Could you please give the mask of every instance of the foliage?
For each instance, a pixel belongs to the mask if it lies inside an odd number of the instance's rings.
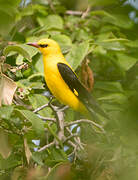
[[[0,66],[0,142],[0,179],[49,179],[91,179],[100,180],[109,179],[116,180],[138,179],[138,147],[137,143],[138,133],[138,114],[137,110],[138,104],[138,35],[137,31],[138,24],[128,16],[133,12],[137,15],[137,10],[132,7],[123,0],[90,0],[86,1],[80,0],[75,1],[55,0],[36,0],[28,1],[22,0],[6,1],[0,0],[0,45],[1,49]],[[58,111],[57,107],[63,108],[57,101],[52,99],[44,80],[43,64],[42,58],[37,49],[26,45],[27,42],[33,42],[39,39],[48,37],[55,39],[60,45],[63,53],[82,81],[89,87],[91,80],[93,73],[95,82],[92,92],[95,97],[101,106],[107,113],[110,118],[110,121],[99,116],[100,122],[89,121],[82,119],[83,117],[69,108],[64,110],[65,114],[63,130],[58,124],[63,111]],[[83,73],[84,66],[90,67]],[[44,105],[46,105],[45,109],[38,109]],[[60,133],[65,136],[63,138]]]

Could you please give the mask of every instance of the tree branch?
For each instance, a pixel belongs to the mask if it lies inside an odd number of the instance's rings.
[[[73,137],[77,137],[79,135],[76,133],[74,134],[72,134],[66,138],[63,142],[64,143]]]
[[[76,11],[68,10],[67,9],[66,14],[71,15],[78,15],[79,16],[83,14],[85,12],[81,11]]]
[[[45,117],[38,114],[37,115],[38,117],[44,121],[50,121],[56,123],[56,118]]]
[[[90,10],[90,6],[89,5],[84,13],[83,11],[81,18],[84,19],[88,14]]]
[[[36,113],[41,110],[44,109],[44,108],[49,106],[49,102],[48,104],[45,104],[40,107],[39,107],[32,112]]]
[[[100,129],[101,129],[101,130],[105,135],[105,131],[103,127],[96,123],[90,120],[86,119],[79,119],[81,120],[77,120],[69,123],[64,126],[66,127],[71,126],[75,124],[83,123],[87,123],[91,124]]]
[[[37,151],[40,152],[54,145],[55,143],[55,141],[52,142],[44,146]]]
[[[83,150],[84,149],[79,139],[79,142],[77,138],[74,138],[74,140],[76,144],[79,148]],[[72,137],[73,135],[73,134],[69,128],[67,126],[66,129],[70,134]]]
[[[55,106],[53,106],[50,102],[49,105],[54,112],[55,112],[56,116],[57,128],[59,129],[57,130],[58,138],[62,141],[64,138],[64,112],[60,111],[60,109],[59,109]]]

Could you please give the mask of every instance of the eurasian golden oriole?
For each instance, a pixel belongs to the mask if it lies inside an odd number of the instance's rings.
[[[71,67],[65,59],[57,42],[51,39],[42,39],[35,43],[29,43],[27,44],[35,47],[39,49],[43,55],[44,70],[45,80],[48,87],[51,92],[59,101],[65,105],[68,105],[75,110],[87,116],[88,117],[90,117],[90,113],[95,119],[96,117],[95,112],[107,118],[107,116],[103,110],[99,107],[99,105],[92,96],[83,85],[78,78],[76,74],[72,69]]]

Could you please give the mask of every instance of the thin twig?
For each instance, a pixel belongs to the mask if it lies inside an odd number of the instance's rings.
[[[44,146],[37,151],[40,152],[54,145],[55,143],[55,141],[52,142]]]
[[[64,139],[64,112],[63,112],[59,110],[58,109],[55,105],[54,107],[50,102],[49,105],[53,111],[54,111],[56,115],[56,119],[58,130],[57,129],[58,133],[57,131],[58,137],[61,141]]]
[[[97,127],[102,130],[102,131],[105,135],[105,131],[103,127],[96,123],[90,120],[86,119],[79,119],[81,120],[77,120],[69,123],[64,126],[66,127],[71,126],[75,124],[82,123],[89,123]]]
[[[64,143],[73,137],[77,137],[79,135],[76,133],[74,134],[72,134],[66,138],[63,142]]]
[[[55,118],[45,117],[38,114],[37,115],[38,117],[44,121],[50,121],[56,123],[56,119]]]
[[[74,156],[73,160],[75,163],[76,158],[76,154],[78,145],[74,144],[75,143],[71,143],[73,142],[69,140],[68,143],[70,145],[74,148],[72,152],[67,156],[70,157],[74,154]]]
[[[90,10],[90,6],[88,6],[85,12],[84,11],[81,17],[83,20],[87,15],[88,17],[88,14]]]
[[[79,148],[80,149],[84,149],[83,146],[82,147],[80,140],[79,142],[75,136],[74,140],[77,145]],[[70,134],[70,135],[74,135],[73,134],[69,128],[67,126],[66,129]]]
[[[58,110],[56,111],[64,111],[69,108],[69,106],[65,106],[61,108],[56,109]]]
[[[32,112],[36,113],[41,110],[44,109],[44,108],[49,106],[49,104],[45,104],[43,105],[40,107],[39,107]]]
[[[81,11],[76,11],[68,10],[67,9],[66,14],[71,15],[78,15],[79,16],[83,14],[85,12]]]
[[[55,14],[55,10],[52,0],[48,0],[48,2],[50,6],[50,7]]]

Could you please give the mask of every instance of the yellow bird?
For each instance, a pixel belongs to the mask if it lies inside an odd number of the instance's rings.
[[[107,118],[108,118],[104,111],[100,108],[98,104],[87,90],[79,80],[77,76],[72,69],[64,57],[61,51],[60,47],[57,42],[51,39],[42,39],[35,43],[29,43],[27,44],[35,47],[39,49],[43,55],[44,72],[46,84],[51,92],[59,101],[65,105],[68,105],[75,110],[87,116],[88,117],[93,116],[93,118],[97,118],[95,112]]]

